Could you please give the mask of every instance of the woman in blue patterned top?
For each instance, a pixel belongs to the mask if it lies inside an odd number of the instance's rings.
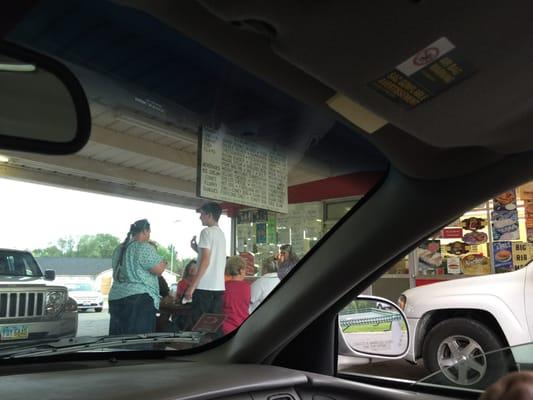
[[[150,333],[155,331],[156,315],[160,302],[158,278],[166,268],[167,264],[157,252],[155,247],[150,243],[150,223],[144,218],[132,224],[125,240],[114,251],[112,260],[113,272],[113,283],[109,295],[109,301],[110,323],[109,334],[114,335]]]

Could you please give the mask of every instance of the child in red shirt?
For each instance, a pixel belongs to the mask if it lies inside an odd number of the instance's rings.
[[[244,260],[239,256],[228,257],[225,273],[229,278],[225,283],[225,290],[223,298],[223,310],[226,317],[223,323],[222,328],[223,333],[227,334],[240,326],[248,316],[251,296],[251,288],[249,283],[244,281],[246,266]]]

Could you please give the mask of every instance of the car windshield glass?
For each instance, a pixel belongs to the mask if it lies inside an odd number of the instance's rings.
[[[70,290],[68,291],[94,291],[95,289],[91,284],[87,283],[68,283],[64,285]]]
[[[23,252],[7,251],[0,250],[0,275],[5,276],[32,277],[38,277],[42,276],[41,271],[31,254]]]
[[[8,153],[0,186],[5,208],[12,210],[13,219],[6,222],[18,229],[0,233],[0,240],[15,249],[29,249],[44,270],[55,270],[55,282],[50,279],[38,289],[46,294],[30,313],[22,307],[0,323],[0,346],[24,345],[31,340],[70,337],[193,332],[200,340],[164,344],[157,349],[173,351],[210,342],[238,329],[280,283],[291,278],[300,261],[349,210],[382,179],[389,162],[368,140],[366,134],[347,122],[340,123],[325,102],[315,106],[291,96],[152,17],[112,1],[78,2],[38,2],[6,38],[66,62],[80,81],[88,97],[92,120],[90,143],[75,155],[58,157],[24,153]],[[23,286],[9,289],[19,297],[33,289]],[[39,193],[41,212],[34,212],[35,193]],[[45,293],[67,287],[68,291],[54,297]],[[90,280],[98,293],[81,293],[94,289],[83,281]],[[44,313],[47,323],[33,324]],[[69,18],[64,18],[63,6],[69,9]]]
[[[515,347],[529,342],[533,311],[528,300],[533,290],[533,181],[500,193],[467,211],[422,241],[406,255],[397,260],[387,272],[363,292],[396,302],[405,314],[410,336],[410,344],[403,360],[378,359],[369,364],[361,364],[359,356],[363,353],[375,352],[382,356],[390,355],[395,333],[385,306],[368,308],[368,301],[356,300],[346,306],[339,314],[339,322],[342,330],[340,355],[339,370],[352,373],[383,376],[466,390],[482,390],[507,373],[528,368],[533,359],[530,345]]]

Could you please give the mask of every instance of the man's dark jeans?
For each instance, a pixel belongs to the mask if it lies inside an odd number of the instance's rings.
[[[193,294],[191,316],[193,326],[204,313],[223,314],[223,297],[224,291],[216,291],[196,289]],[[214,337],[218,337],[222,336],[221,329],[219,329]]]
[[[110,323],[109,334],[113,335],[138,334],[155,332],[156,318],[156,311],[153,299],[147,294],[139,294],[126,297],[121,299],[109,301]]]

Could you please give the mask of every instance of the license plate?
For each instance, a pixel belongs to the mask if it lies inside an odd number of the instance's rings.
[[[27,339],[29,335],[28,327],[24,325],[15,325],[13,326],[8,326],[0,327],[0,341],[17,340]]]

